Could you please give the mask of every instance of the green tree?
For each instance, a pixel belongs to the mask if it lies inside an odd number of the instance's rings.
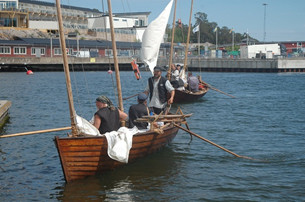
[[[224,26],[220,28],[216,22],[209,22],[208,19],[208,15],[202,12],[198,12],[194,14],[195,19],[195,23],[191,28],[192,31],[198,24],[200,28],[199,33],[200,31],[200,43],[208,42],[211,43],[216,44],[216,34],[214,31],[215,28],[218,27],[218,44],[221,45],[231,44],[232,42],[232,33],[229,33],[231,29],[226,26]],[[186,24],[181,23],[179,27],[179,20],[177,20],[175,24],[175,37],[174,42],[177,43],[185,43],[187,39],[188,25]],[[244,32],[243,34],[234,32],[234,39],[235,43],[241,43],[243,39],[247,37]],[[191,30],[190,41],[192,43],[197,43],[198,41],[197,33],[193,33]],[[172,37],[171,33],[172,29],[168,24],[166,31],[168,35],[168,40],[171,41],[171,37]],[[249,38],[250,39],[257,41],[256,39],[253,39],[250,35]]]

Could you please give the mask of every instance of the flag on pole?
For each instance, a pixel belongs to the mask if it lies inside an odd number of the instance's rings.
[[[199,31],[199,25],[198,25],[193,29],[193,33],[195,33]]]
[[[214,32],[218,31],[217,30],[217,26],[216,26],[213,31]]]
[[[181,19],[178,19],[178,24],[179,28],[182,28],[182,24]]]
[[[235,30],[233,28],[232,29],[231,28],[229,32],[230,34]]]

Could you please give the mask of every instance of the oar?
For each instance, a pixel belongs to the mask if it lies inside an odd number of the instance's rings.
[[[67,127],[57,128],[51,129],[41,130],[28,132],[18,133],[7,135],[0,136],[0,138],[14,137],[17,136],[30,135],[42,133],[54,132],[58,131],[69,130],[71,129],[71,126]]]
[[[242,156],[235,153],[223,147],[222,147],[219,145],[205,138],[204,138],[197,134],[187,129],[186,129],[175,123],[173,123],[174,125],[175,126],[187,132],[192,135],[209,143],[229,153],[237,157],[242,158],[249,159],[253,160],[253,158],[245,156]]]
[[[206,85],[207,85],[207,87],[211,89],[224,94],[233,98],[237,98],[233,96],[218,89],[205,82],[200,79],[202,78],[199,79],[200,83],[202,83]]]
[[[208,85],[209,88],[216,91],[224,94],[233,98],[237,98],[235,97],[220,90],[215,88],[216,87],[212,87],[211,85]]]
[[[140,94],[141,93],[138,93],[136,94],[122,99],[125,100],[126,100],[136,96]],[[143,93],[144,93],[144,92],[143,91]]]

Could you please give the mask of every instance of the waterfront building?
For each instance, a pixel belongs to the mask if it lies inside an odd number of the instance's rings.
[[[28,13],[24,10],[20,9],[18,9],[18,0],[0,0],[0,27],[12,27],[27,28],[28,26],[29,21],[29,17]]]
[[[44,39],[40,38],[19,38],[15,40],[0,40],[0,57],[21,58],[30,58],[53,57],[61,57],[61,51],[59,39],[57,38]],[[113,57],[112,46],[112,41],[88,40],[82,40],[66,39],[67,48],[66,50],[69,57],[97,57]],[[141,43],[135,42],[116,42],[117,46],[117,52],[120,57],[132,57],[140,54]]]
[[[10,27],[30,29],[37,29],[46,32],[57,33],[58,29],[57,18],[55,3],[51,3],[37,0],[8,0],[4,1],[0,0],[0,27]],[[62,5],[63,24],[67,32],[73,32],[77,31],[79,34],[88,35],[98,38],[106,37],[110,41],[110,36],[108,37],[101,33],[109,32],[110,27],[108,14],[102,12],[97,9],[92,9],[67,5]],[[151,12],[132,12],[130,13],[114,13],[114,27],[116,33],[122,41],[141,41],[145,28],[148,24],[148,17]]]

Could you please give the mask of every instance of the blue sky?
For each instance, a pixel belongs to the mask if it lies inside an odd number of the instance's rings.
[[[226,26],[229,28],[233,28],[236,32],[243,33],[247,32],[256,39],[263,41],[264,33],[264,8],[263,3],[267,3],[266,10],[266,41],[305,41],[305,0],[194,0],[192,23],[194,23],[194,19],[193,17],[196,12],[203,12],[207,14],[209,22],[216,22],[221,27]],[[112,8],[113,12],[143,12],[150,11],[149,21],[151,21],[157,17],[170,0],[112,0]],[[102,12],[102,1],[105,5],[105,9],[107,9],[107,0],[61,0],[62,4],[98,9]],[[188,24],[189,18],[191,0],[178,0],[177,7],[177,14],[176,19],[181,18],[184,24]],[[169,20],[169,24],[172,24],[172,15]],[[54,0],[46,0],[50,2],[54,2]]]

